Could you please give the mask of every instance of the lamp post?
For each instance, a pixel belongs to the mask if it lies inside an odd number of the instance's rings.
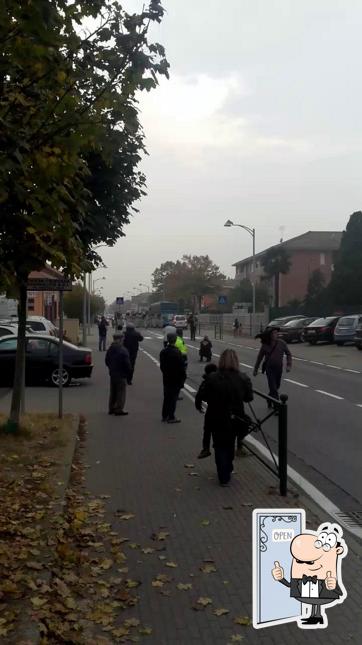
[[[251,235],[252,239],[252,271],[253,275],[252,284],[252,335],[255,330],[254,328],[255,322],[256,306],[255,285],[255,229],[245,225],[237,224],[233,223],[231,220],[227,220],[223,226],[228,227],[236,226],[244,229]]]

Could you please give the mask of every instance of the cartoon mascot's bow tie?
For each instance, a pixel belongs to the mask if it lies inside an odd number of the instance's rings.
[[[316,575],[312,576],[308,576],[304,574],[303,575],[302,580],[303,584],[308,583],[306,582],[311,582],[315,584],[317,581],[317,577]]]

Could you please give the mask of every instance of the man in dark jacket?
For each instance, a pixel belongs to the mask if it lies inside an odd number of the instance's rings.
[[[175,347],[176,337],[174,333],[167,336],[168,345],[160,352],[160,368],[163,375],[164,398],[162,412],[162,421],[169,423],[178,423],[181,421],[175,417],[176,406],[180,390],[182,388],[186,378],[185,364],[180,351]]]
[[[108,323],[105,317],[103,316],[98,324],[99,340],[99,351],[106,351],[106,343],[107,333]]]
[[[132,385],[132,381],[138,352],[139,348],[139,343],[143,341],[143,337],[135,328],[134,323],[128,322],[126,326],[126,330],[124,338],[124,347],[128,350],[132,369],[130,377],[128,381],[128,385]]]
[[[113,335],[114,341],[108,349],[105,358],[105,362],[109,370],[110,378],[109,413],[118,416],[128,415],[128,412],[124,411],[124,407],[126,399],[126,392],[127,382],[130,378],[132,371],[128,350],[123,345],[123,334],[118,332]]]

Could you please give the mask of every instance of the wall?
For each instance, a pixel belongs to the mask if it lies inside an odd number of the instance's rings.
[[[328,284],[331,278],[333,258],[332,257],[332,252],[328,251],[323,252],[315,251],[292,251],[291,256],[292,264],[289,273],[285,275],[281,274],[279,284],[279,305],[283,306],[293,299],[303,300],[307,292],[308,281],[313,271],[319,269],[325,277],[325,285]]]

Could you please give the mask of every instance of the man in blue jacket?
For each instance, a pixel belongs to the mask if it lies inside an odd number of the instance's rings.
[[[119,332],[114,334],[113,338],[113,342],[106,352],[105,362],[109,370],[110,378],[109,414],[113,414],[117,416],[123,416],[128,415],[128,412],[124,411],[124,407],[126,399],[126,394],[127,382],[131,377],[132,373],[132,369],[128,350],[123,345],[123,341],[124,335]]]

